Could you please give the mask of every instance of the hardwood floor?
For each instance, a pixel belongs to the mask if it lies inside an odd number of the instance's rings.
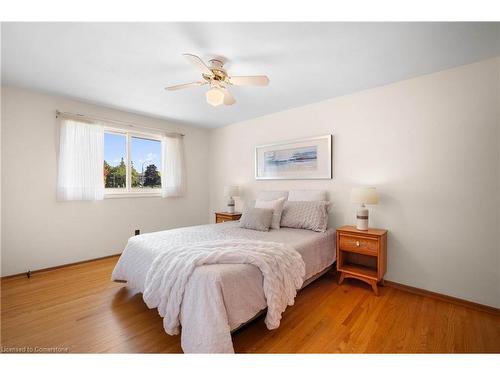
[[[380,288],[380,297],[374,296],[369,286],[355,280],[348,280],[341,286],[337,285],[334,273],[322,277],[299,293],[295,306],[289,307],[284,315],[279,329],[271,331],[267,330],[261,317],[233,335],[234,346],[237,353],[427,353],[500,352],[500,316],[387,287]],[[116,352],[120,353],[147,352],[176,353],[181,351],[179,336],[169,336],[163,331],[162,320],[155,310],[148,310],[139,294],[133,294],[125,285],[111,282],[110,275],[117,258],[109,258],[36,274],[30,279],[20,277],[3,280],[1,286],[1,344],[4,350],[15,347],[67,348],[69,352]]]

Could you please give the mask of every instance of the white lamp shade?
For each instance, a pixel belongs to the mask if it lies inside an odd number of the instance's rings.
[[[232,197],[239,196],[239,186],[231,185],[229,185],[224,187],[224,196],[228,197]]]
[[[351,192],[351,202],[355,203],[364,204],[378,204],[378,199],[379,201],[377,190],[373,187],[362,187],[360,188],[353,188]]]
[[[220,89],[216,87],[215,87],[210,89],[210,90],[206,92],[206,98],[207,102],[213,106],[218,106],[224,103],[224,92]]]

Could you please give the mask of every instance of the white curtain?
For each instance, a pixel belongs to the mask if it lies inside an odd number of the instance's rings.
[[[170,135],[164,137],[162,141],[162,169],[161,173],[162,193],[162,197],[169,197],[182,196],[185,192],[186,188],[185,177],[184,152],[183,145],[183,137],[180,135]]]
[[[103,164],[104,156],[104,130],[102,126],[68,119],[61,120],[60,137],[60,144],[58,180],[58,199],[63,200],[102,200],[104,196]]]

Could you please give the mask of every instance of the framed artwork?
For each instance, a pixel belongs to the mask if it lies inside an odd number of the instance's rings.
[[[257,146],[255,152],[255,179],[332,179],[332,134],[321,136]]]

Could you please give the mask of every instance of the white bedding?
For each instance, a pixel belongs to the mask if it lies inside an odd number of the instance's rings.
[[[267,306],[263,286],[262,272],[254,264],[237,264],[215,264],[203,265],[194,269],[185,289],[179,318],[182,328],[181,344],[184,352],[234,352],[229,332],[246,322]],[[320,272],[335,261],[334,231],[330,230],[325,233],[317,233],[306,230],[283,228],[266,232],[261,232],[240,228],[237,222],[224,223],[183,228],[141,235],[130,239],[113,272],[112,279],[128,281],[129,286],[143,293],[145,289],[146,276],[156,258],[166,250],[175,246],[183,246],[204,241],[231,240],[252,240],[276,242],[292,246],[298,251],[305,263],[305,280]]]

